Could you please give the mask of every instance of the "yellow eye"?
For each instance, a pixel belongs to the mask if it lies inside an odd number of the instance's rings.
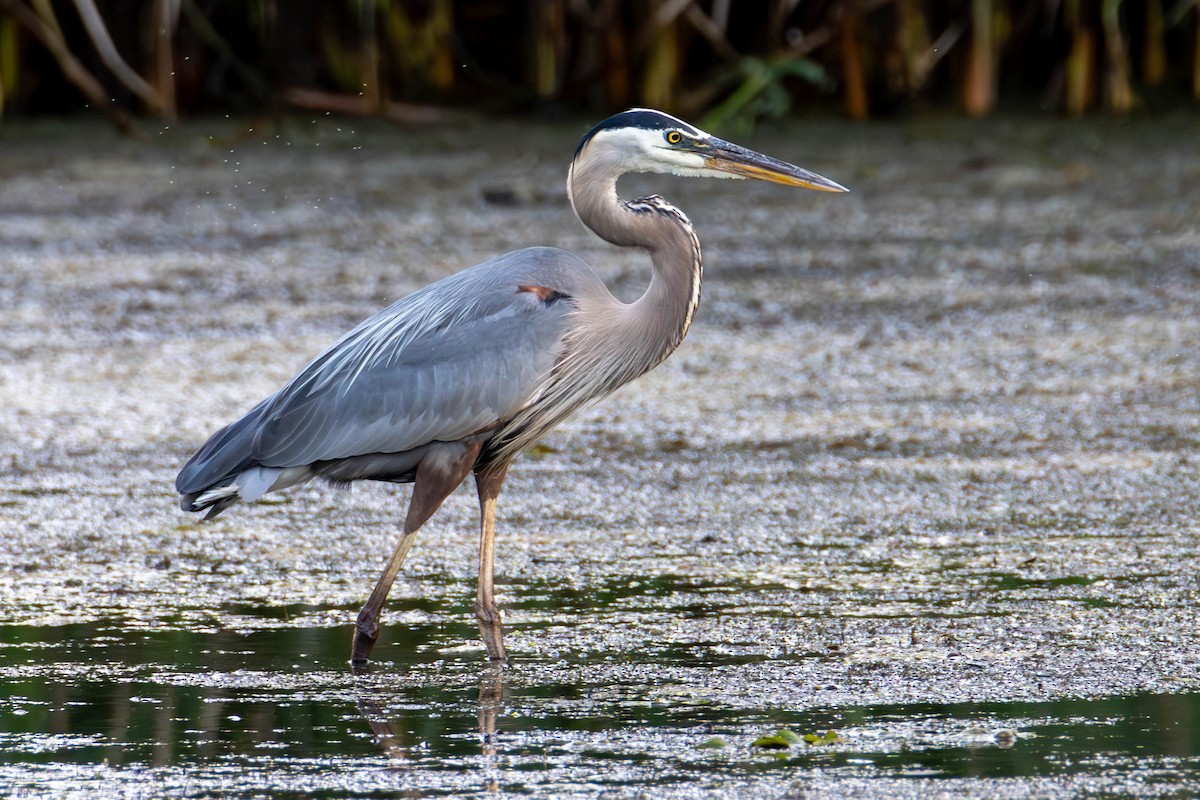
[[[682,134],[676,130],[670,130],[665,133],[665,140],[670,144],[674,145],[679,144],[682,140]]]

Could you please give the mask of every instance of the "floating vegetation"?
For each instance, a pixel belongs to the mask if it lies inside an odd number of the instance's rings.
[[[787,750],[802,744],[809,746],[820,745],[828,745],[840,743],[845,740],[835,731],[831,730],[820,733],[808,733],[801,735],[789,729],[780,729],[771,734],[759,737],[752,742],[751,747],[767,750]]]
[[[697,749],[714,750],[724,749],[729,747],[729,743],[724,739],[720,737],[712,737],[697,745]]]

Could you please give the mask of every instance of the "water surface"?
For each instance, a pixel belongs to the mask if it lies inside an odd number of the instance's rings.
[[[495,790],[542,795],[689,796],[745,790],[847,792],[888,785],[916,795],[939,787],[966,793],[1016,792],[1017,785],[1056,786],[1066,790],[1150,796],[1168,790],[1182,797],[1200,787],[1200,695],[1138,695],[1044,702],[921,704],[831,707],[731,705],[684,692],[689,683],[665,678],[655,662],[614,665],[610,658],[579,662],[537,660],[497,670],[456,652],[444,657],[412,657],[353,674],[340,659],[347,640],[345,628],[283,628],[250,633],[125,632],[70,625],[60,629],[4,628],[0,672],[5,678],[0,707],[0,776],[23,796],[138,796],[142,794],[247,797],[266,792],[309,792],[319,796],[365,796],[401,792],[406,796],[482,795]],[[755,747],[753,742],[782,728],[802,734],[837,732],[837,742],[799,743],[784,751]],[[394,633],[408,643],[452,650],[464,630],[410,627]],[[754,692],[753,679],[743,676],[745,692]]]
[[[344,330],[408,291],[506,250],[546,243],[578,251],[624,299],[646,287],[646,257],[603,244],[574,220],[563,189],[567,160],[587,122],[475,121],[425,132],[331,119],[283,119],[255,128],[222,119],[171,127],[150,143],[115,140],[106,129],[5,121],[0,144],[0,786],[48,797],[480,795],[490,790],[560,797],[1194,797],[1200,661],[1196,620],[1200,555],[1200,391],[1200,126],[1190,116],[1117,122],[919,119],[866,127],[808,120],[761,131],[749,145],[828,175],[854,191],[834,196],[758,184],[636,176],[620,184],[627,195],[661,192],[691,215],[706,255],[704,299],[687,341],[664,365],[558,430],[513,467],[498,509],[497,578],[513,666],[498,677],[486,668],[471,617],[478,525],[472,492],[456,492],[421,534],[391,595],[376,667],[360,676],[346,669],[350,623],[392,548],[407,489],[306,485],[201,525],[179,511],[171,480],[196,445],[274,390]],[[752,744],[779,729],[840,738],[773,753]]]

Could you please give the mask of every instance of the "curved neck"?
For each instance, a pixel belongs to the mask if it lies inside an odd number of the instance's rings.
[[[618,246],[643,248],[650,252],[654,271],[648,288],[637,301],[626,305],[604,290],[586,290],[575,306],[575,319],[565,338],[565,351],[550,377],[550,382],[537,400],[510,419],[489,446],[496,459],[511,457],[583,405],[609,393],[657,366],[679,346],[690,325],[699,302],[702,273],[700,249],[692,227],[684,214],[657,195],[625,203],[616,194],[616,180],[622,172],[619,164],[587,159],[586,155],[575,160],[568,177],[567,190],[580,221],[603,239]]]
[[[700,247],[692,225],[684,213],[659,196],[655,195],[628,202],[619,199],[615,183],[621,172],[613,165],[577,159],[568,175],[568,192],[575,212],[584,225],[610,243],[625,247],[641,247],[650,253],[653,269],[650,285],[638,300],[626,307],[632,319],[625,322],[637,326],[638,340],[645,345],[657,345],[653,363],[647,364],[645,370],[655,366],[679,345],[691,324],[700,299],[702,279],[702,263]]]

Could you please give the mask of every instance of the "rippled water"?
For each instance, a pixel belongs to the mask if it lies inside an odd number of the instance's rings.
[[[135,632],[71,625],[59,629],[2,628],[0,716],[0,780],[21,796],[253,796],[276,792],[339,796],[483,795],[493,791],[544,796],[691,796],[767,792],[925,796],[942,788],[966,794],[1025,796],[1054,788],[1072,793],[1186,796],[1200,788],[1200,695],[1138,695],[1046,702],[915,704],[830,707],[729,705],[661,675],[662,660],[613,664],[615,659],[535,660],[501,669],[482,665],[454,645],[470,632],[463,627],[407,627],[394,633],[415,656],[354,674],[343,664],[346,628],[281,628],[250,633]],[[837,732],[837,742],[799,743],[784,751],[754,747],[755,740],[782,728],[803,734]]]

